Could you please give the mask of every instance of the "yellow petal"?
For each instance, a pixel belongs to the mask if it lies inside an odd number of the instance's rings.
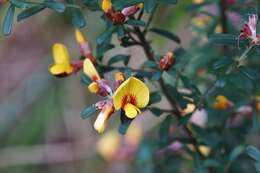
[[[50,73],[53,75],[58,75],[64,73],[65,73],[69,74],[73,72],[73,67],[69,65],[63,64],[56,64],[52,65],[49,69]]]
[[[115,74],[115,80],[118,81],[124,81],[124,74],[122,72],[118,72],[116,73]]]
[[[199,149],[202,155],[206,157],[209,156],[210,152],[211,152],[211,148],[203,145],[201,145],[200,144]]]
[[[99,89],[99,87],[97,83],[96,82],[92,82],[92,83],[88,85],[88,88],[91,93],[97,93]]]
[[[141,124],[134,123],[133,122],[127,131],[126,135],[125,136],[125,140],[127,144],[131,144],[132,146],[136,146],[140,143],[142,136],[142,129],[140,125]]]
[[[214,101],[213,107],[218,110],[224,110],[229,108],[233,105],[232,104],[226,97],[222,95],[218,95],[216,98],[215,103]]]
[[[138,8],[143,9],[144,5],[144,3],[139,3],[137,6]]]
[[[75,37],[78,44],[81,44],[86,42],[86,40],[82,33],[81,33],[79,29],[75,29]]]
[[[85,74],[91,78],[92,80],[97,81],[95,80],[99,80],[101,79],[96,69],[91,61],[92,60],[86,59],[85,58],[84,63],[83,70]]]
[[[107,121],[110,116],[113,112],[113,108],[111,107],[106,107],[105,109],[101,111],[96,120],[94,124],[94,126],[95,130],[99,133],[103,133],[107,125]]]
[[[125,96],[130,95],[134,96],[136,99],[136,107],[141,108],[145,107],[148,104],[149,100],[149,90],[145,83],[144,83],[140,80],[134,77],[130,77],[130,78],[123,82],[118,88],[115,92],[113,97],[115,109],[117,110],[121,108],[122,106],[122,102]]]
[[[112,7],[112,5],[111,0],[103,0],[102,5],[102,10],[107,13]]]
[[[135,106],[129,103],[128,103],[124,106],[124,110],[127,117],[132,119],[136,117],[138,113],[142,112]]]
[[[109,161],[109,160],[113,159],[116,155],[120,146],[121,140],[120,136],[117,131],[112,131],[105,133],[100,139],[97,143],[97,152],[105,159]]]
[[[70,63],[70,58],[69,53],[67,49],[63,44],[57,43],[55,44],[54,44],[52,48],[53,52],[53,56],[55,64],[65,64],[69,65]]]

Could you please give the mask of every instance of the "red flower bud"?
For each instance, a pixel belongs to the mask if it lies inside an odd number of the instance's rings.
[[[162,70],[166,70],[166,71],[168,70],[174,65],[175,61],[175,57],[173,53],[172,52],[168,52],[167,54],[162,57],[159,63],[161,71]]]

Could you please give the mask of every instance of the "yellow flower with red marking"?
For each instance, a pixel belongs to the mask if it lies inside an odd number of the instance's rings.
[[[54,64],[52,64],[49,68],[50,73],[55,76],[62,77],[69,75],[73,73],[73,66],[71,63],[69,53],[67,49],[63,44],[57,43],[55,44],[54,44],[52,48],[53,54]]]
[[[117,110],[122,109],[124,110],[127,117],[132,119],[136,117],[139,112],[140,114],[140,108],[142,108],[146,107],[149,101],[149,88],[140,80],[134,77],[130,77],[119,86],[115,92],[113,96],[115,109]]]
[[[96,107],[101,110],[101,111],[97,117],[97,119],[95,121],[94,126],[95,130],[99,133],[103,133],[107,125],[108,120],[110,117],[114,112],[115,111],[112,99],[106,99],[108,100],[101,101],[97,103],[96,102]]]
[[[217,110],[225,110],[229,108],[233,107],[233,103],[228,99],[224,96],[222,95],[218,95],[216,98],[214,103],[213,104],[213,108]]]

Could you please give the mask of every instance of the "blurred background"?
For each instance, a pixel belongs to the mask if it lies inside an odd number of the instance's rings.
[[[77,59],[80,55],[76,42],[74,38],[74,29],[65,15],[54,12],[50,10],[44,10],[44,11],[28,19],[14,25],[12,34],[8,37],[0,36],[0,148],[0,172],[7,173],[55,173],[60,172],[67,173],[78,172],[76,173],[87,172],[97,173],[100,172],[121,172],[130,172],[131,162],[107,162],[104,158],[97,154],[97,142],[101,137],[93,128],[93,124],[95,117],[90,120],[82,120],[80,116],[82,109],[88,105],[95,103],[98,99],[95,95],[91,95],[84,86],[80,84],[80,74],[74,75],[70,77],[62,79],[56,78],[50,75],[47,68],[52,61],[51,48],[53,43],[60,42],[66,45],[70,52],[71,57]],[[160,25],[174,32],[182,30],[183,45],[189,42],[189,38],[187,34],[189,29],[185,19],[185,8],[189,1],[180,3],[176,6],[168,7],[161,7],[157,12],[154,22],[156,25]],[[101,13],[95,12],[88,12],[86,9],[87,27],[81,31],[86,35],[94,50],[96,37],[104,30],[104,24],[100,19]],[[139,116],[135,123],[140,124],[144,133],[148,132],[161,120],[147,112]],[[140,62],[144,61],[144,54],[140,48],[134,47],[130,49],[124,49],[120,48],[113,51],[131,54],[139,60],[134,62],[130,62],[132,66],[139,66]],[[161,52],[172,50],[175,44],[165,42],[159,39],[154,44],[156,49]],[[109,126],[107,131],[117,129],[119,122],[118,116],[114,115],[109,122]],[[1,24],[3,19],[3,15],[6,10],[6,6],[0,6],[0,18]],[[159,19],[163,18],[171,19],[166,22]],[[107,57],[111,56],[114,52],[108,52]],[[160,103],[167,108],[167,103]]]

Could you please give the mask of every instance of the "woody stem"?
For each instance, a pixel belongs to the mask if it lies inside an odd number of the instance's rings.
[[[174,111],[172,111],[172,114],[176,116],[176,117],[179,122],[182,116],[181,113],[181,111],[176,100],[172,97],[171,96],[165,82],[162,78],[160,78],[159,83],[163,93],[168,101],[171,105],[171,106]],[[154,54],[153,50],[150,44],[145,37],[145,36],[142,32],[139,27],[134,27],[134,30],[137,37],[140,41],[141,44],[140,45],[143,49],[145,53],[147,58],[152,61],[155,61]],[[191,142],[194,146],[196,150],[203,159],[204,157],[198,147],[198,143],[195,137],[192,132],[188,127],[187,125],[184,125],[183,128],[185,132],[188,136],[190,138]]]

